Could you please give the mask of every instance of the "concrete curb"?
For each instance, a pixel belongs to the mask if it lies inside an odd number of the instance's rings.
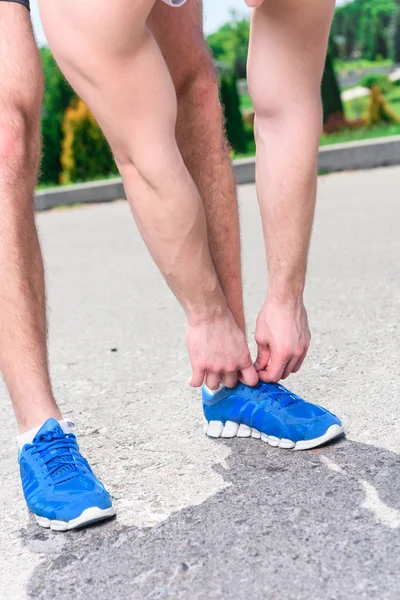
[[[380,138],[348,143],[331,145],[320,148],[319,157],[319,172],[331,172],[349,170],[355,170],[370,169],[388,166],[400,165],[400,135],[386,138]]]
[[[59,206],[68,206],[80,204],[107,202],[125,198],[125,192],[120,177],[107,180],[101,180],[93,182],[48,188],[37,192],[35,196],[35,206],[38,211],[47,210]]]
[[[394,136],[389,138],[385,138],[325,146],[320,149],[319,156],[319,169],[321,173],[351,170],[369,169],[400,164],[400,136]],[[109,179],[81,184],[50,188],[36,192],[35,205],[38,211],[48,210],[57,206],[68,206],[80,204],[107,202],[126,198],[121,178]],[[235,160],[233,166],[236,179],[238,185],[255,182],[255,157]]]

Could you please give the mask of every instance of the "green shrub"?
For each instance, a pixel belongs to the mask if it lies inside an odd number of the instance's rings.
[[[70,104],[72,99],[76,96],[74,92],[65,79],[57,65],[53,56],[48,48],[41,48],[40,53],[44,75],[45,85],[41,124],[42,124],[42,158],[40,180],[40,184],[58,184],[60,180],[60,176],[62,169],[60,160],[61,150],[61,145],[63,137],[62,126],[65,111]]]
[[[335,114],[344,112],[339,85],[337,80],[332,57],[330,50],[327,54],[323,76],[321,89],[323,108],[323,122],[326,124],[330,116]]]
[[[65,113],[63,128],[64,138],[62,144],[61,162],[63,169],[61,181],[65,184],[92,180],[116,174],[117,170],[111,150],[96,121],[89,109],[80,98],[74,101]]]
[[[378,74],[370,74],[372,75],[367,75],[362,78],[360,85],[371,90],[373,86],[378,86],[385,95],[391,91],[393,87],[392,83],[386,75]]]
[[[382,91],[379,85],[373,85],[371,89],[367,113],[364,120],[367,125],[398,124],[399,122],[399,118],[394,110],[390,105]]]

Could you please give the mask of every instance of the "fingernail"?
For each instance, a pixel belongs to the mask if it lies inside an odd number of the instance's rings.
[[[259,371],[259,365],[257,361],[254,363],[254,366],[257,371],[258,369]]]

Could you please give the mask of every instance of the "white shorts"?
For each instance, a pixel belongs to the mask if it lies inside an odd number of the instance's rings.
[[[182,5],[187,1],[185,0],[163,0],[165,3],[173,7],[178,7]]]

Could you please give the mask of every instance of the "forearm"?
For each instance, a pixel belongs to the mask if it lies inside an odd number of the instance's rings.
[[[223,129],[221,107],[219,102],[217,85],[210,74],[206,81],[194,82],[187,92],[179,97],[178,105],[177,138],[180,150],[190,173],[200,193],[206,217],[210,252],[222,288],[229,307],[239,327],[245,332],[241,267],[239,216],[236,188],[227,144],[223,136]],[[193,138],[198,142],[193,145]]]
[[[318,101],[307,107],[307,117],[293,110],[288,115],[284,112],[273,117],[258,117],[256,128],[257,152],[257,189],[263,225],[268,270],[269,294],[280,300],[294,300],[301,297],[304,289],[307,265],[307,259],[315,207],[317,172],[317,160],[318,146],[321,128],[321,114],[320,105]]]
[[[249,88],[256,114],[257,168],[257,184],[265,238],[268,264],[270,294],[301,296],[304,287],[308,251],[315,205],[318,148],[322,122],[320,88],[327,43],[334,7],[334,1],[318,2],[311,0],[279,0],[279,2],[265,2],[254,12],[252,27],[248,69]]]
[[[185,311],[190,322],[212,318],[229,311],[211,259],[208,246],[207,229],[202,202],[196,188],[179,158],[174,159],[170,153],[168,164],[160,167],[151,182],[145,180],[131,167],[124,167],[122,171],[128,190],[130,204],[141,233],[155,261],[170,287]]]

